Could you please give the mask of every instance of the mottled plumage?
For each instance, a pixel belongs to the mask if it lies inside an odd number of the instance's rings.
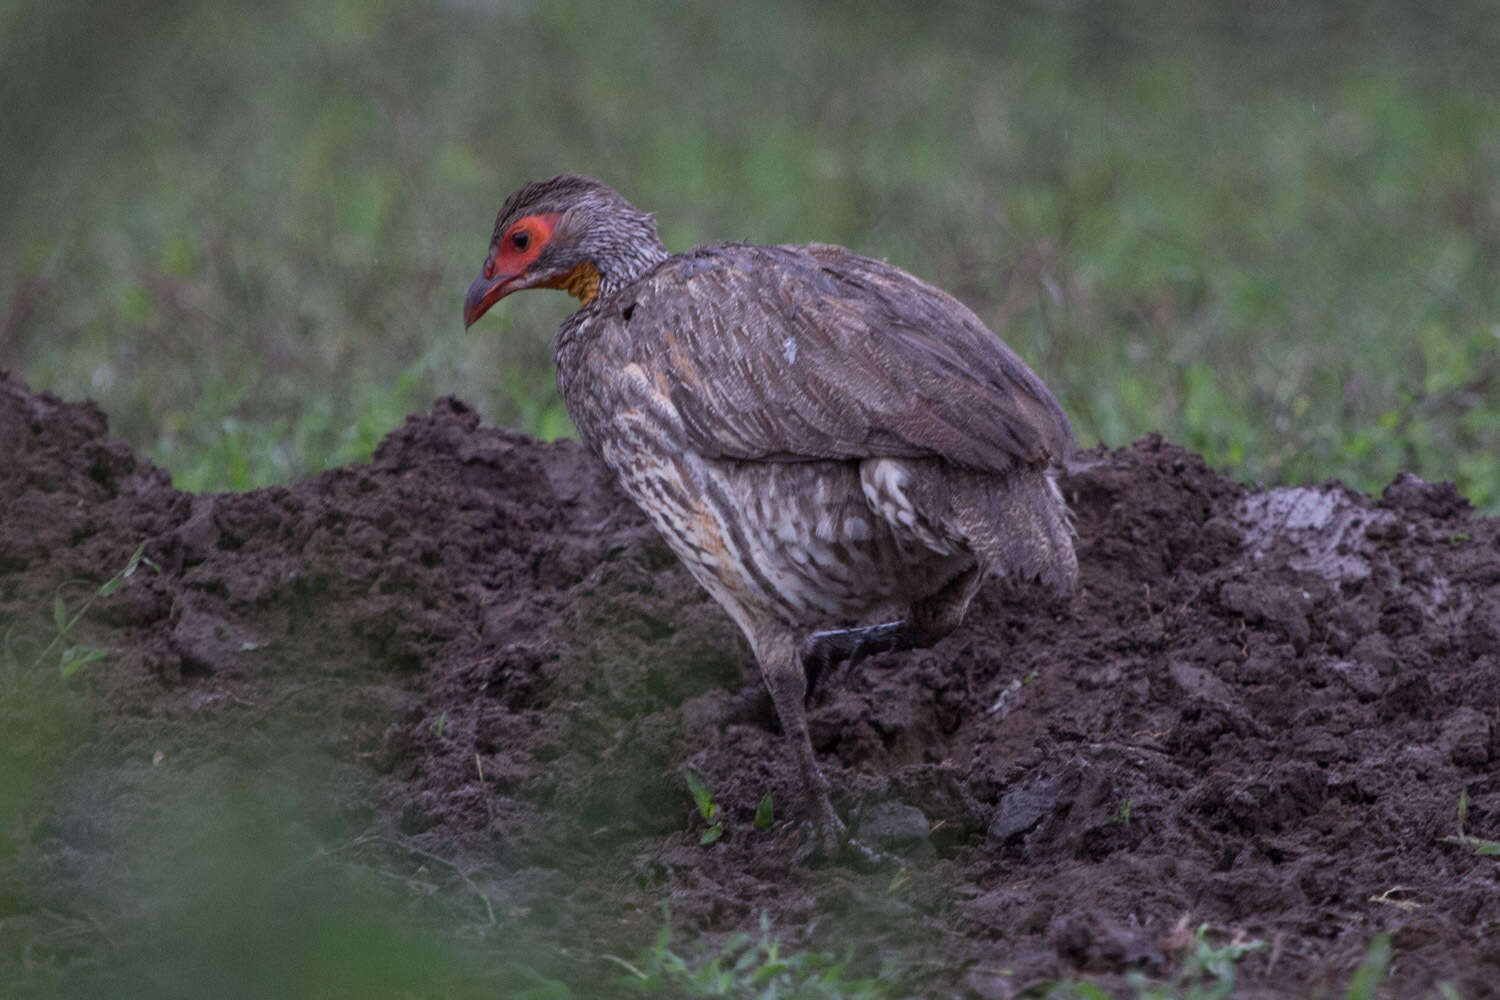
[[[928,645],[956,627],[987,572],[1039,579],[1061,594],[1073,590],[1078,575],[1067,512],[1052,475],[1074,442],[1068,421],[1052,394],[1019,358],[956,299],[894,267],[833,246],[714,245],[669,257],[650,219],[599,182],[567,174],[517,190],[501,209],[484,275],[470,289],[465,317],[471,322],[502,295],[523,287],[567,287],[585,301],[557,332],[558,384],[582,439],[603,458],[701,584],[724,606],[750,640],[831,842],[840,827],[808,739],[803,702],[809,680],[827,665],[871,651]]]

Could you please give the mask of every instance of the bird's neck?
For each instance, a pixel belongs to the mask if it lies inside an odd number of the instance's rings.
[[[592,262],[598,276],[597,284],[592,288],[594,295],[589,298],[579,297],[586,305],[593,301],[607,299],[614,293],[634,282],[669,257],[668,251],[652,230],[647,239],[637,238],[608,247],[607,251],[596,256]]]
[[[554,341],[554,358],[556,362],[559,386],[572,414],[577,401],[571,392],[574,375],[583,365],[604,325],[597,322],[612,305],[616,296],[671,256],[658,236],[650,215],[634,213],[615,220],[613,225],[593,235],[586,264],[580,265],[561,286],[580,299],[581,307],[561,324]]]
[[[670,256],[659,237],[652,216],[622,204],[599,216],[577,242],[585,250],[580,256],[588,263],[578,280],[567,287],[580,300],[584,310],[597,305],[640,278]]]

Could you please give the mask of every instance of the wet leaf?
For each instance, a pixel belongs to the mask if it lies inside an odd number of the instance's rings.
[[[716,805],[708,788],[698,777],[691,772],[686,772],[685,780],[698,810],[706,822],[712,823],[717,809]]]
[[[774,820],[773,801],[771,793],[766,793],[757,805],[754,818],[754,825],[756,829],[764,830],[770,827]]]
[[[1381,934],[1374,939],[1365,957],[1356,971],[1347,990],[1348,1000],[1373,1000],[1384,975],[1391,956],[1391,943],[1389,934]]]
[[[106,650],[88,646],[73,646],[67,648],[62,654],[60,660],[60,675],[65,679],[69,678],[85,665],[102,658],[107,654]]]

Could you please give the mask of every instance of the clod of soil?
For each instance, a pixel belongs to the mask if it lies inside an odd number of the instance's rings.
[[[1391,996],[1421,996],[1446,979],[1468,998],[1494,996],[1500,979],[1500,881],[1495,860],[1457,837],[1461,794],[1467,836],[1500,838],[1500,522],[1474,516],[1452,487],[1401,477],[1376,500],[1334,484],[1250,492],[1159,437],[1088,453],[1064,486],[1077,517],[1083,592],[1065,604],[1023,587],[988,586],[960,631],[930,651],[874,658],[832,679],[810,713],[815,743],[854,830],[906,859],[901,876],[807,865],[796,774],[740,637],[590,456],[573,443],[543,444],[481,424],[471,408],[446,398],[384,439],[370,463],[247,494],[187,496],[117,439],[93,404],[68,404],[0,372],[0,619],[9,622],[10,669],[26,668],[55,633],[54,597],[76,608],[143,544],[147,564],[88,609],[66,640],[113,651],[64,682],[45,666],[88,738],[48,751],[56,792],[0,858],[0,916],[25,925],[74,904],[99,931],[25,959],[63,969],[129,945],[137,901],[120,881],[112,816],[172,794],[196,794],[237,761],[277,774],[279,746],[313,747],[330,789],[307,824],[278,832],[321,856],[351,849],[425,861],[409,892],[442,898],[455,936],[520,935],[578,957],[592,977],[611,973],[579,941],[649,942],[667,901],[680,934],[754,930],[764,913],[790,947],[858,942],[855,968],[888,966],[919,990],[1002,997],[1058,976],[1085,974],[1117,987],[1129,968],[1163,975],[1176,966],[1180,919],[1269,942],[1241,963],[1240,982],[1261,997],[1341,992],[1375,934],[1392,932]],[[711,846],[682,779],[689,769],[711,788],[727,833]],[[33,727],[8,750],[19,760],[46,740]],[[755,828],[756,806],[768,792],[776,806],[770,829]],[[0,980],[20,977],[13,951],[0,960]]]

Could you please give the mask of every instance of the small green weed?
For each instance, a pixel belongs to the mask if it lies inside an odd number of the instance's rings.
[[[1135,1000],[1224,1000],[1233,993],[1238,962],[1246,955],[1266,947],[1265,941],[1243,938],[1238,933],[1223,945],[1215,946],[1209,941],[1207,924],[1198,927],[1184,951],[1181,965],[1167,982],[1152,981],[1142,973],[1130,973],[1127,977],[1135,991]],[[1347,1000],[1375,1000],[1391,958],[1391,935],[1381,934],[1374,939],[1351,980],[1345,995]],[[1084,981],[1065,981],[1052,984],[1043,995],[1049,1000],[1111,1000],[1111,995],[1099,986]],[[1444,1000],[1461,1000],[1460,995],[1450,982],[1437,983],[1437,993]]]
[[[700,838],[700,845],[710,845],[722,838],[726,829],[721,810],[707,785],[692,772],[686,772],[685,780],[697,810],[707,826]],[[774,823],[774,803],[771,793],[766,793],[759,801],[755,811],[753,823],[755,830],[767,830]]]
[[[1227,943],[1216,946],[1210,941],[1208,924],[1200,924],[1183,954],[1182,963],[1167,983],[1152,983],[1143,974],[1135,973],[1128,977],[1142,1000],[1174,1000],[1179,997],[1189,1000],[1221,1000],[1233,991],[1238,963],[1248,954],[1265,948],[1267,943],[1258,939],[1246,939],[1237,932]]]
[[[1385,974],[1391,955],[1391,943],[1389,934],[1381,934],[1374,939],[1366,955],[1352,978],[1346,995],[1348,1000],[1374,1000],[1381,981]]]
[[[1154,981],[1141,972],[1128,973],[1127,978],[1138,1000],[1222,1000],[1233,992],[1238,963],[1248,954],[1267,947],[1263,940],[1243,938],[1238,932],[1225,943],[1216,945],[1211,941],[1208,924],[1201,924],[1186,943],[1182,951],[1181,963],[1166,982]],[[1052,984],[1045,994],[1048,1000],[1109,1000],[1110,994],[1094,984],[1080,981],[1066,981]]]
[[[768,792],[761,799],[757,805],[754,818],[755,829],[762,830],[768,829],[774,821],[774,808],[772,795]]]
[[[786,954],[772,935],[769,918],[762,914],[759,939],[743,933],[732,936],[719,950],[694,961],[672,950],[669,913],[652,947],[633,963],[615,956],[604,956],[623,970],[622,983],[634,993],[694,997],[781,998],[792,1000],[819,998],[874,998],[892,996],[891,985],[876,979],[848,977],[847,960],[837,960],[831,953],[808,951]]]
[[[707,786],[694,773],[688,772],[684,777],[698,811],[708,826],[700,838],[700,844],[709,845],[718,841],[724,833],[724,825],[719,816],[720,809]]]
[[[64,644],[75,627],[97,599],[113,594],[144,564],[159,572],[160,568],[142,554],[146,543],[142,543],[133,553],[123,568],[95,590],[76,610],[71,610],[60,591],[54,594],[52,617],[56,633],[52,639],[33,661],[33,669],[38,666],[58,647],[62,646],[59,656],[59,673],[66,680],[83,667],[106,656],[109,651],[86,643]]]
[[[1489,856],[1500,856],[1500,842],[1477,837],[1467,834],[1465,828],[1470,801],[1466,787],[1461,790],[1458,807],[1458,825],[1457,834],[1443,838],[1444,842],[1454,844],[1472,849],[1476,855]]]

